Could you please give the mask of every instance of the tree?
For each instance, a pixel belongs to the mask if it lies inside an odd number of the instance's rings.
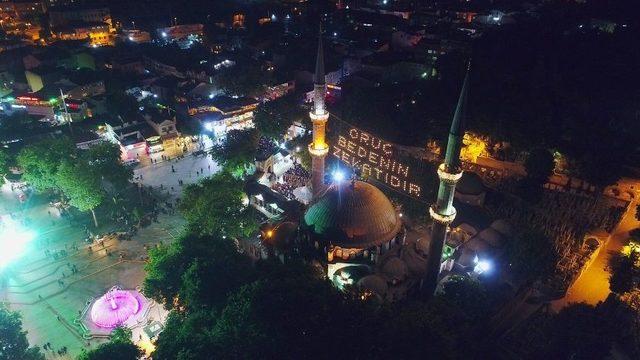
[[[115,115],[127,118],[134,116],[137,114],[139,106],[137,100],[133,97],[124,93],[125,92],[113,90],[115,91],[108,93],[106,100],[107,100],[106,104],[109,112]]]
[[[512,241],[507,244],[505,254],[514,273],[525,280],[529,280],[548,277],[553,273],[558,257],[551,239],[539,230],[531,229],[523,229],[520,233],[516,235]]]
[[[262,136],[280,140],[295,120],[300,121],[305,114],[297,104],[295,96],[290,95],[281,98],[263,103],[259,105],[255,112],[254,119],[254,124]]]
[[[532,203],[538,202],[543,197],[543,187],[547,182],[552,173],[555,166],[554,156],[548,150],[541,148],[536,148],[529,152],[524,164],[527,174],[525,178],[521,179],[517,182],[517,194],[523,199]]]
[[[11,311],[4,303],[0,303],[0,360],[13,360],[17,359],[26,360],[43,360],[46,358],[40,352],[39,347],[29,347],[28,341],[26,337],[27,332],[22,330],[22,324],[21,315],[17,312]]]
[[[181,307],[188,309],[198,309],[206,307],[216,307],[225,302],[227,293],[252,279],[252,271],[249,259],[238,252],[233,242],[218,236],[198,236],[189,234],[181,237],[171,244],[154,249],[150,252],[150,259],[145,268],[147,272],[143,288],[146,295],[165,304],[166,308],[174,307],[174,301],[178,301]]]
[[[613,338],[611,329],[606,326],[607,319],[598,308],[584,303],[577,303],[564,308],[553,318],[546,330],[548,337],[548,341],[545,347],[539,355],[547,358],[566,359],[601,359],[606,358],[610,351]]]
[[[640,205],[637,205],[635,211],[635,216],[636,220],[640,221]]]
[[[627,254],[617,253],[609,258],[610,279],[610,290],[618,294],[623,294],[630,291],[637,286],[635,280],[640,274],[640,264],[639,253],[635,251],[631,251]]]
[[[213,83],[223,90],[227,95],[236,96],[248,96],[257,97],[264,91],[265,85],[269,79],[268,72],[262,70],[258,64],[245,64],[239,63],[234,66],[222,69],[214,76]]]
[[[72,158],[75,154],[76,150],[70,139],[66,138],[50,139],[33,144],[27,146],[21,150],[17,158],[17,164],[24,171],[23,179],[37,190],[42,191],[50,190],[58,188],[57,179],[57,174],[58,168],[63,160]]]
[[[10,157],[6,150],[2,148],[0,148],[0,176],[1,176],[7,173],[8,171],[10,161]]]
[[[307,135],[304,135],[296,138],[291,141],[291,147],[295,149],[300,149],[295,154],[299,161],[300,165],[308,171],[311,171],[312,160],[308,148],[309,144],[312,142],[312,138],[311,134]]]
[[[528,178],[533,180],[537,183],[544,185],[552,174],[555,167],[555,163],[553,155],[548,150],[541,148],[531,150],[525,161],[524,165]]]
[[[258,353],[265,358],[285,358],[298,359],[313,354],[321,354],[327,345],[355,335],[349,328],[345,300],[330,283],[313,277],[302,268],[297,267],[303,273],[295,275],[290,273],[286,276],[270,277],[244,286],[230,296],[226,306],[222,311],[212,330],[214,347],[219,358],[246,358]],[[353,351],[345,348],[345,352]],[[342,330],[337,333],[334,329]]]
[[[56,176],[56,183],[68,199],[70,204],[81,211],[90,211],[97,229],[98,224],[94,209],[101,204],[104,199],[104,193],[100,184],[99,175],[91,171],[85,163],[67,161],[63,161],[58,168]]]
[[[227,170],[231,172],[243,171],[254,162],[259,140],[259,134],[257,130],[253,129],[247,130],[232,130],[228,132],[223,144],[213,149],[211,153],[213,159],[219,163]]]
[[[114,359],[123,360],[135,360],[139,359],[143,352],[132,342],[131,338],[132,334],[130,329],[122,327],[118,327],[112,332],[110,341],[101,345],[97,348],[89,351],[83,350],[81,354],[79,355],[78,360],[110,360]]]
[[[172,360],[176,359],[187,360],[195,360],[212,358],[214,353],[211,333],[211,329],[217,320],[218,312],[210,309],[203,309],[201,310],[193,311],[186,314],[175,311],[171,311],[166,321],[164,329],[155,342],[156,348],[153,354],[153,359],[162,360]]]
[[[480,323],[489,316],[489,300],[486,292],[482,285],[476,280],[467,277],[459,276],[454,276],[444,283],[442,294],[439,295],[439,298],[464,312],[471,323],[476,324]]]
[[[118,146],[110,142],[102,142],[102,143],[92,146],[82,154],[88,163],[91,170],[94,173],[115,185],[121,188],[127,186],[133,174],[131,169],[123,165],[121,158],[121,152]]]
[[[209,178],[204,179],[197,183],[188,185],[184,190],[179,209],[187,220],[189,229],[194,233],[200,235],[215,235],[231,237],[247,236],[257,230],[257,224],[255,214],[252,209],[243,203],[244,194],[242,181],[225,172],[221,172]]]

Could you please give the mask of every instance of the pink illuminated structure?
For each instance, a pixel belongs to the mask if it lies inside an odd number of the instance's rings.
[[[141,307],[140,299],[135,294],[130,291],[123,290],[113,287],[93,304],[90,314],[91,320],[95,325],[105,328],[113,328],[123,324],[129,319],[140,311]]]

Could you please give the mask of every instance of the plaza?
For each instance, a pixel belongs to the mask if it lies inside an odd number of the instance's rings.
[[[124,289],[140,289],[145,276],[144,267],[148,249],[156,244],[171,242],[180,232],[184,224],[182,217],[176,213],[158,215],[158,221],[140,229],[130,240],[121,240],[114,236],[104,236],[101,241],[90,243],[85,242],[86,234],[84,227],[65,218],[40,195],[30,195],[23,203],[9,186],[3,186],[0,202],[0,212],[28,224],[28,228],[36,232],[36,237],[22,256],[5,269],[0,288],[0,301],[7,302],[11,308],[22,312],[24,325],[30,343],[41,347],[50,342],[52,350],[43,350],[47,359],[75,358],[83,348],[90,349],[108,340],[108,335],[89,335],[78,322],[88,302],[103,295],[107,290],[116,285]],[[154,195],[161,200],[172,201],[181,195],[182,187],[218,171],[219,167],[207,156],[186,155],[180,158],[135,169],[134,175],[144,186],[153,188]],[[146,321],[163,321],[166,313],[160,304],[155,304],[147,315]],[[105,222],[97,232],[102,234],[116,230]],[[133,340],[142,339],[142,326],[133,329]],[[61,356],[56,352],[64,347],[68,348],[67,353]],[[93,230],[87,217],[88,230]]]

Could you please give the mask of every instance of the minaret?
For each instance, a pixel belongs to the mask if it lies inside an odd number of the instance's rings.
[[[456,184],[462,176],[462,171],[460,159],[460,153],[463,143],[465,116],[469,79],[470,65],[468,65],[466,74],[449,133],[445,158],[444,162],[438,167],[437,171],[440,182],[436,203],[428,209],[433,222],[427,262],[427,274],[423,283],[423,290],[431,296],[437,286],[443,248],[446,241],[448,228],[456,215],[456,211],[453,205]]]
[[[322,30],[320,26],[317,55],[314,79],[313,107],[310,113],[310,117],[313,125],[313,140],[308,148],[312,158],[312,188],[313,198],[316,199],[323,189],[324,185],[325,158],[329,151],[329,146],[325,140],[326,125],[329,115],[325,107],[325,80],[324,59],[322,41]]]

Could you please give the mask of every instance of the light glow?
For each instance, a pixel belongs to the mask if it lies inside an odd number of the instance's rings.
[[[22,256],[28,245],[36,236],[35,232],[29,230],[20,225],[19,223],[7,216],[5,216],[0,223],[0,250],[0,269],[1,269]]]
[[[345,178],[345,173],[339,170],[335,170],[332,174],[334,181],[339,182],[343,181]]]
[[[474,260],[475,265],[473,271],[478,274],[481,274],[489,272],[492,268],[492,265],[490,261],[486,260],[481,260],[476,256]]]

